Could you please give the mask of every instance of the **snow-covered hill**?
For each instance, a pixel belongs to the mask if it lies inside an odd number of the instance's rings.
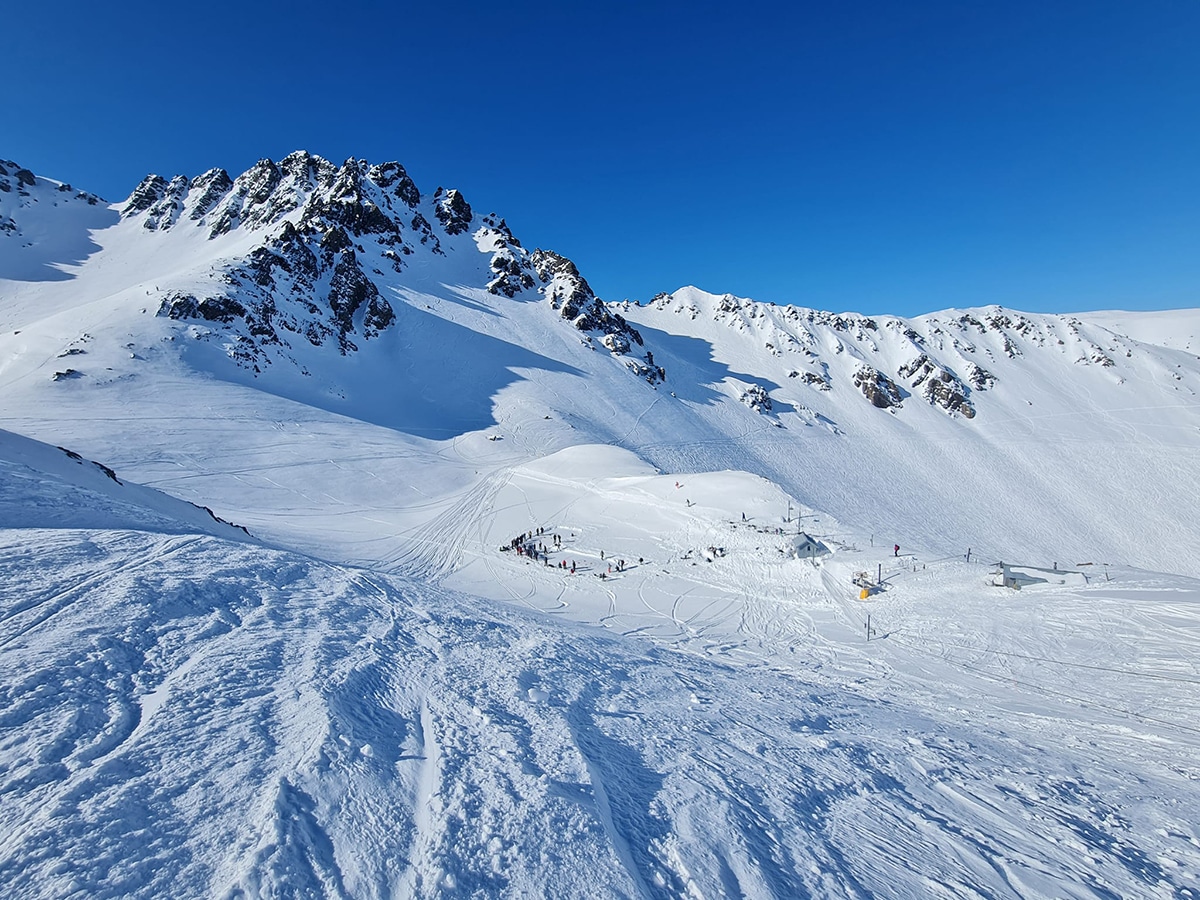
[[[456,190],[419,191],[398,163],[340,165],[300,152],[242,173],[146,179],[119,205],[0,161],[0,748],[0,878],[21,895],[352,896],[1194,896],[1200,886],[1196,657],[1200,470],[1200,313],[1032,315],[990,306],[901,320],[782,307],[686,288],[644,302],[602,303],[569,259],[524,247],[498,215],[479,216]]]
[[[804,559],[756,565],[753,546],[776,541],[755,516],[774,495],[725,475],[706,485],[713,502],[695,520],[720,522],[718,499],[750,504],[750,520],[727,523],[728,541],[702,572],[676,554],[623,564],[612,587],[637,579],[641,604],[612,611],[608,635],[523,608],[209,535],[128,529],[127,515],[52,473],[5,482],[5,528],[0,530],[0,874],[12,896],[531,896],[1190,897],[1200,868],[1195,761],[1198,670],[1179,643],[1198,615],[1200,584],[1121,571],[1099,585],[1045,578],[995,616],[978,567],[958,561],[887,560],[888,600],[875,606],[876,641],[854,633],[842,576],[885,556],[840,549],[820,567]],[[591,597],[600,562],[589,543],[630,539],[615,498],[676,489],[632,468],[551,526],[581,570],[574,576],[498,551],[491,575],[515,587],[544,576],[564,586],[562,606]],[[530,502],[548,504],[589,461],[575,452],[522,475]],[[670,513],[642,521],[644,540],[672,531]],[[759,600],[729,612],[737,583]],[[53,528],[38,511],[57,509]]]
[[[491,469],[584,442],[623,445],[665,472],[741,469],[768,477],[794,497],[862,530],[941,553],[974,547],[996,556],[1114,562],[1200,574],[1191,546],[1200,518],[1185,498],[1200,492],[1197,312],[1035,316],[995,308],[947,312],[911,320],[830,314],[684,290],[645,303],[602,304],[569,261],[546,251],[528,252],[495,215],[478,217],[457,191],[420,193],[399,164],[331,163],[298,152],[278,163],[263,161],[235,179],[216,169],[192,179],[147,177],[126,202],[110,207],[5,162],[0,212],[11,227],[0,239],[4,302],[0,308],[0,379],[13,429],[54,443],[68,442],[150,484],[175,490],[236,520],[306,545],[316,517],[338,533],[321,538],[327,558],[359,562],[391,558],[404,549],[367,525],[369,547],[331,522],[366,513],[394,532],[411,528],[414,484],[409,472],[389,472],[398,456],[427,472],[419,496],[431,514],[449,507]],[[281,430],[315,418],[359,442],[364,451],[330,465],[279,447]],[[86,414],[97,406],[127,406],[154,421],[133,446],[123,420]],[[508,443],[450,456],[459,473],[446,479],[444,440],[472,445],[491,427]],[[271,458],[271,484],[246,487],[243,462]],[[197,445],[233,450],[196,458]]]

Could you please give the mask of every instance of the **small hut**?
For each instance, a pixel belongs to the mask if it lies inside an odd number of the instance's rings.
[[[807,534],[800,532],[792,538],[790,553],[792,557],[798,559],[814,559],[828,554],[829,550],[824,544]]]

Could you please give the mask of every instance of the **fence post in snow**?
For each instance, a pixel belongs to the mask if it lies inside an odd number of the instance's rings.
[[[871,638],[871,617],[869,612],[867,616],[866,629],[866,641],[869,642]]]

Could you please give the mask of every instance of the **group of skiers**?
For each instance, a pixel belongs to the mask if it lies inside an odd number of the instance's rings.
[[[501,551],[513,550],[519,556],[528,558],[535,562],[541,562],[550,567],[549,553],[562,550],[562,536],[556,533],[549,535],[549,547],[545,542],[537,539],[546,536],[546,528],[538,527],[533,531],[520,534],[510,540],[507,545],[500,546]],[[599,577],[603,578],[612,573],[615,565],[617,573],[625,572],[625,561],[621,559],[608,561],[607,572],[601,572]],[[576,564],[574,560],[561,559],[554,567],[576,574]],[[605,552],[600,550],[600,560],[605,561]],[[643,560],[639,558],[638,562],[642,564]]]
[[[549,556],[550,552],[560,550],[562,546],[562,537],[556,533],[549,536],[550,547],[543,541],[537,539],[546,535],[546,528],[539,526],[534,531],[522,533],[511,539],[507,545],[501,546],[501,551],[514,550],[518,556],[526,557],[536,562],[543,562],[546,566],[550,565]],[[564,560],[557,567],[567,569],[568,563]],[[575,565],[573,561],[569,565],[571,573],[575,572]]]

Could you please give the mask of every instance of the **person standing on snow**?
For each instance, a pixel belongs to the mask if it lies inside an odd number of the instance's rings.
[[[899,545],[895,543],[894,548],[894,557],[898,557]]]

